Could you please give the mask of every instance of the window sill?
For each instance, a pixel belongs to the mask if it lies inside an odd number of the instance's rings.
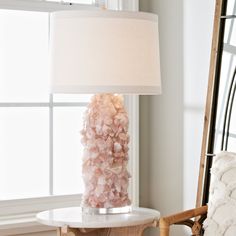
[[[12,217],[0,217],[0,235],[9,235],[16,234],[14,235],[21,234],[30,233],[46,231],[52,231],[57,229],[55,227],[51,227],[44,225],[41,224],[36,221],[36,216],[35,218],[36,213],[32,214],[33,213],[30,214],[20,215]]]
[[[58,196],[48,197],[44,197],[40,198],[28,199],[14,200],[0,201],[0,236],[11,235],[23,235],[23,234],[47,231],[55,231],[55,227],[51,227],[38,223],[36,219],[36,213],[50,209],[68,207],[79,206],[81,201],[81,194],[77,195]]]
[[[81,202],[81,194],[74,194],[76,195],[54,196],[44,197],[38,198],[26,199],[12,200],[8,200],[0,201],[0,226],[1,224],[1,219],[13,219],[17,216],[27,216],[27,215],[39,212],[44,211],[50,209],[68,207],[75,206],[79,206]]]

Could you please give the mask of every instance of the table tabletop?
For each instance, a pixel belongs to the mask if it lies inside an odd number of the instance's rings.
[[[67,226],[73,228],[105,228],[122,227],[126,227],[139,225],[149,223],[155,220],[159,220],[160,216],[159,211],[151,209],[145,208],[134,207],[131,213],[117,214],[103,215],[87,214],[83,213],[81,207],[71,207],[69,208],[63,208],[50,210],[38,213],[36,217],[39,222],[46,225],[57,227],[62,227]]]

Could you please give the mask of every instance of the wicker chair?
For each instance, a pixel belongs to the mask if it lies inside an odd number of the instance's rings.
[[[236,14],[228,16],[226,15],[227,9],[227,0],[216,0],[215,15],[214,21],[213,36],[211,54],[211,60],[209,74],[207,97],[205,109],[204,125],[203,134],[201,154],[199,175],[197,196],[196,203],[196,208],[186,211],[161,218],[159,222],[160,236],[169,236],[170,226],[174,224],[189,226],[192,231],[192,235],[199,236],[204,234],[203,223],[206,218],[208,209],[207,204],[209,195],[210,177],[210,170],[214,153],[214,147],[215,131],[217,115],[217,108],[220,80],[221,61],[222,61],[224,38],[224,30],[226,22],[229,19],[235,18]],[[222,136],[222,143],[221,150],[227,150],[227,146],[230,122],[232,110],[232,103],[233,103],[236,84],[235,71],[231,81],[232,86],[229,86],[228,97],[225,108],[224,121]]]

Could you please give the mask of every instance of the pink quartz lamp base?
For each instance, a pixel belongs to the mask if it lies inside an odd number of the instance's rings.
[[[82,143],[84,147],[83,162],[83,168],[82,170],[85,189],[82,202],[82,208],[89,211],[94,208],[94,213],[105,212],[109,213],[109,209],[114,213],[112,209],[117,209],[119,214],[119,209],[127,210],[130,211],[130,207],[131,202],[128,195],[128,187],[130,175],[127,169],[128,159],[128,145],[129,141],[128,128],[128,115],[124,107],[123,97],[119,95],[107,94],[99,94],[93,96],[85,114],[84,125],[82,132]]]

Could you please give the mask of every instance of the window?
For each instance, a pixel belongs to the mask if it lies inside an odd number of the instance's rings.
[[[33,212],[56,207],[60,207],[78,204],[79,197],[83,190],[83,185],[81,175],[81,159],[83,148],[80,143],[80,132],[83,122],[83,114],[91,95],[55,95],[49,94],[48,59],[49,12],[55,9],[66,9],[70,7],[77,10],[82,6],[77,4],[63,6],[55,1],[36,1],[12,0],[0,6],[0,50],[0,182],[0,216],[11,214]],[[130,114],[130,131],[132,138],[130,145],[130,170],[133,176],[130,190],[134,204],[137,204],[138,188],[138,103],[137,96],[128,96],[126,99],[127,109]],[[91,0],[75,0],[70,2],[92,4]]]
[[[76,95],[72,96],[54,95],[48,95],[48,70],[47,66],[48,48],[48,13],[36,12],[30,12],[11,10],[1,10],[1,29],[3,37],[1,39],[0,100],[0,147],[0,200],[17,199],[54,195],[75,194],[81,193],[83,189],[80,174],[82,147],[80,143],[80,134],[79,132],[82,128],[82,115],[90,96],[84,96]]]

